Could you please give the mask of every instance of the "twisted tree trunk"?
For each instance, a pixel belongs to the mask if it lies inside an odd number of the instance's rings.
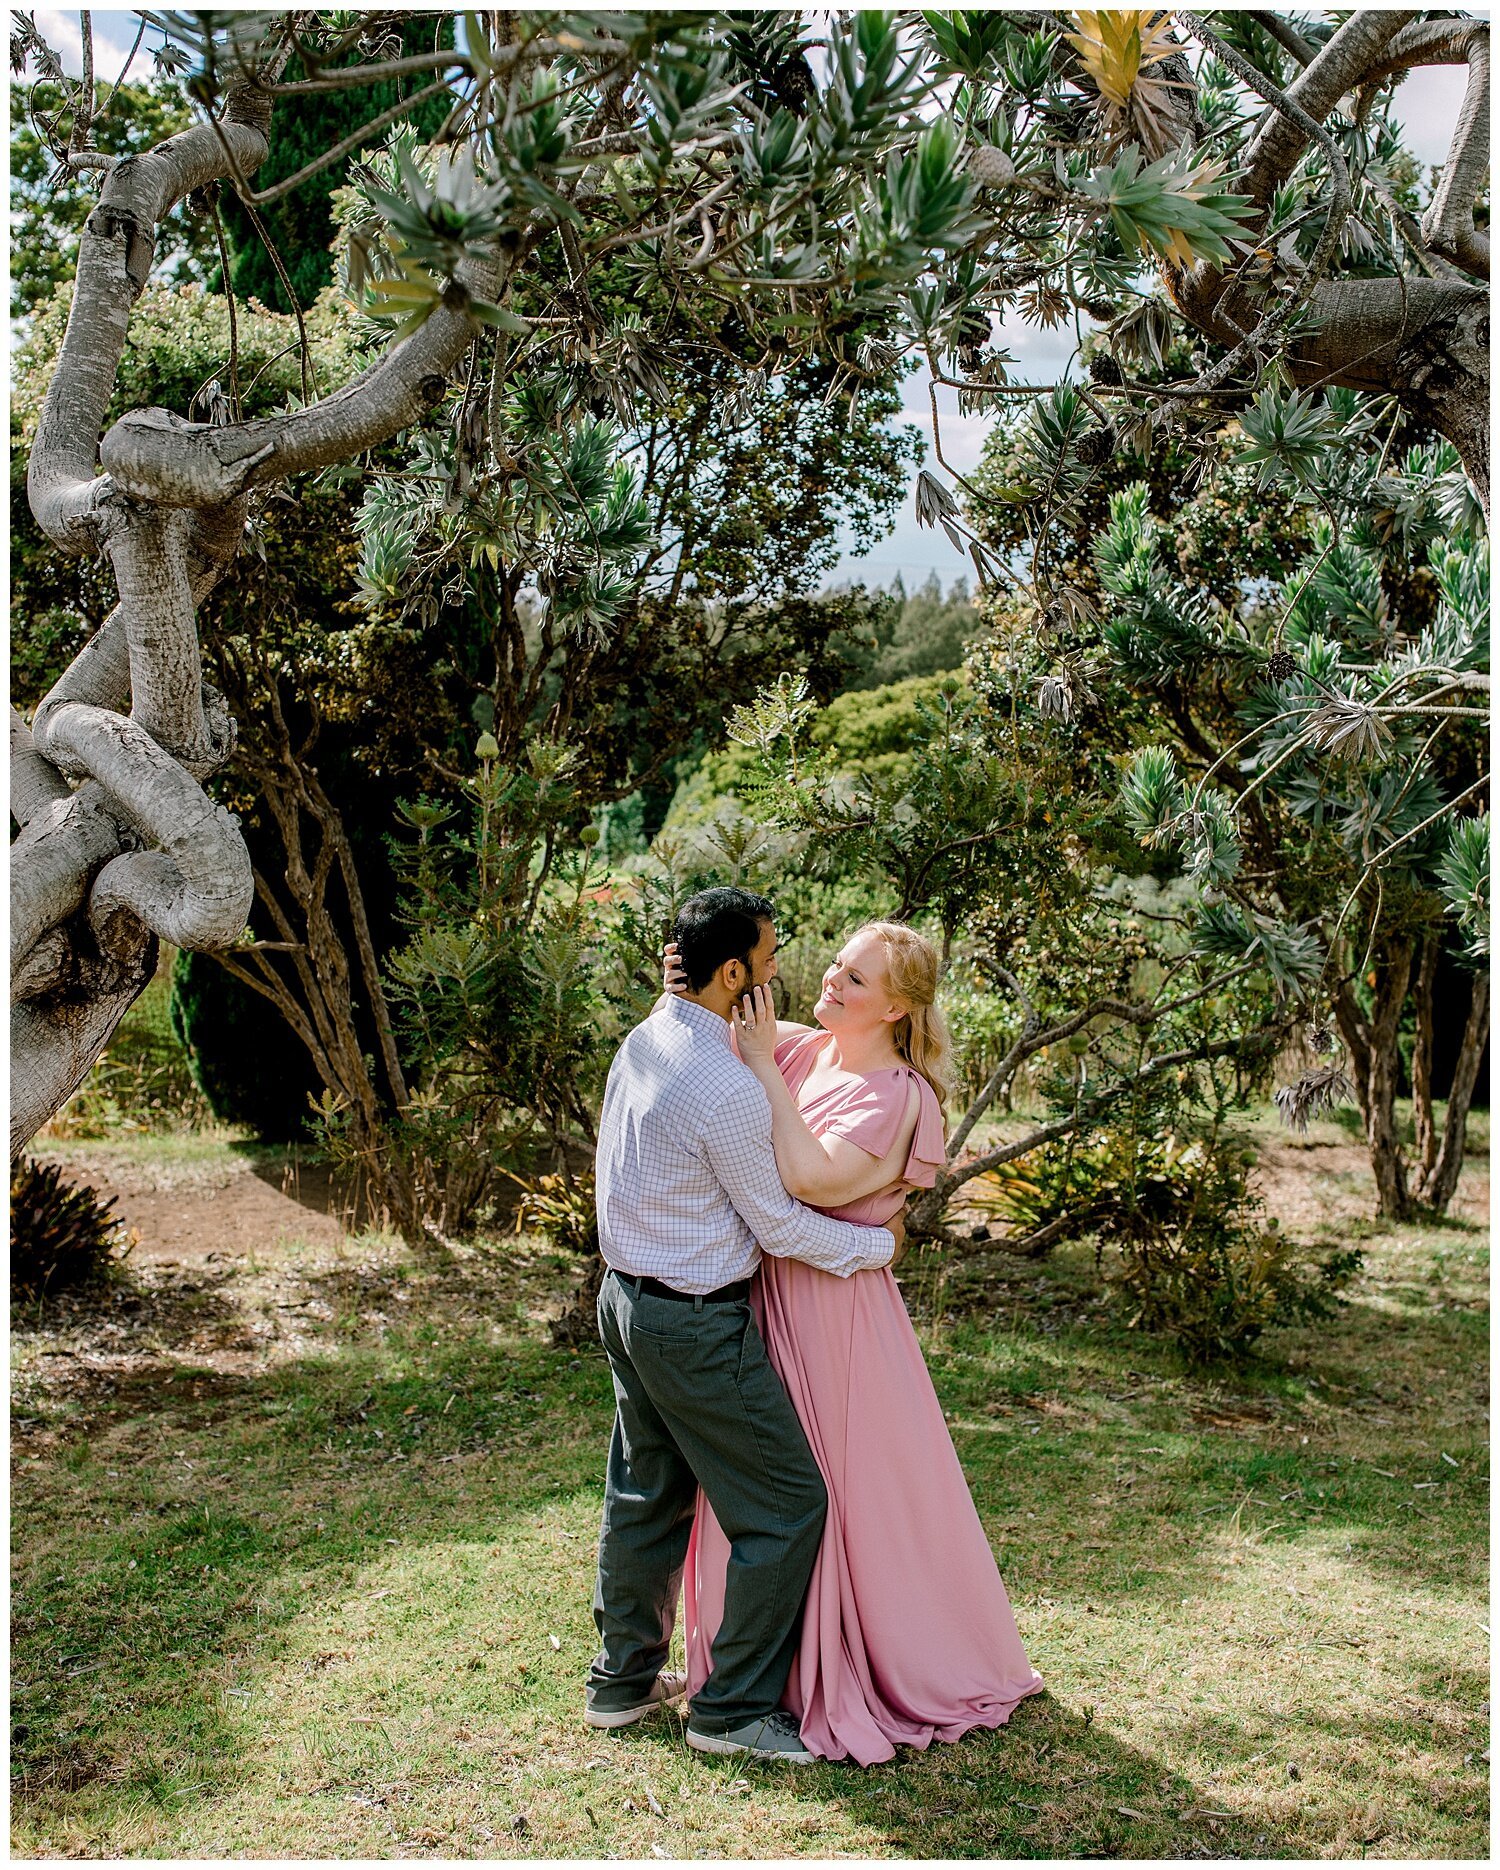
[[[465,263],[458,287],[421,327],[343,389],[310,406],[258,421],[216,427],[188,422],[161,408],[132,411],[101,436],[135,302],[147,283],[160,221],[186,193],[232,174],[252,175],[267,153],[272,101],[261,87],[245,84],[229,94],[223,117],[112,165],[83,233],[69,323],[39,419],[27,480],[32,511],[54,545],[71,555],[107,555],[120,593],[117,607],[25,724],[12,722],[13,799],[21,831],[12,849],[12,1155],[72,1094],[151,975],[158,935],[185,949],[224,950],[244,931],[255,883],[236,820],[208,797],[201,784],[229,758],[235,730],[226,705],[202,679],[196,614],[241,541],[250,493],[262,484],[347,458],[407,428],[443,396],[449,373],[477,333],[466,295],[494,296],[497,268],[487,255]]]
[[[1466,95],[1437,191],[1420,227],[1403,226],[1414,270],[1403,277],[1318,279],[1291,269],[1273,284],[1209,266],[1163,269],[1166,287],[1184,317],[1228,347],[1238,346],[1289,293],[1302,300],[1309,328],[1287,350],[1287,369],[1296,383],[1321,388],[1336,386],[1396,395],[1408,413],[1452,441],[1487,512],[1489,493],[1489,327],[1487,235],[1475,229],[1474,204],[1485,183],[1488,156],[1488,20],[1468,18],[1420,20],[1414,11],[1364,9],[1350,14],[1317,53],[1294,32],[1273,35],[1305,68],[1284,93],[1264,79],[1254,87],[1272,104],[1243,161],[1239,184],[1266,211],[1339,101],[1416,66],[1457,63],[1468,67]],[[1213,36],[1195,14],[1182,14],[1186,28],[1208,44]],[[1347,177],[1340,207],[1337,175],[1333,177],[1330,212],[1348,212]]]

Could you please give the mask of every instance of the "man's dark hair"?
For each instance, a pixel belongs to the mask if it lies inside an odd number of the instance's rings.
[[[741,888],[725,886],[702,891],[683,903],[672,927],[672,939],[678,945],[682,966],[692,992],[700,992],[725,962],[738,958],[749,972],[752,953],[760,941],[762,925],[774,922],[774,908],[768,898]]]

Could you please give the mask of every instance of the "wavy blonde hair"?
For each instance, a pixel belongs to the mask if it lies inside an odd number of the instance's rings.
[[[942,1109],[953,1089],[952,1042],[946,1024],[935,1003],[940,967],[939,953],[927,938],[907,925],[888,921],[873,921],[861,926],[855,934],[873,933],[881,939],[885,952],[887,981],[892,996],[905,1003],[909,1011],[894,1025],[893,1036],[897,1054],[930,1084]]]

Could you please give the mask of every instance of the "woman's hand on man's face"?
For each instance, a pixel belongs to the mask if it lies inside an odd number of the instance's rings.
[[[689,989],[688,979],[680,961],[678,945],[669,941],[664,950],[663,957],[663,988],[666,993],[685,995]]]
[[[777,1038],[777,1020],[772,989],[768,984],[753,989],[734,1004],[731,1010],[731,1024],[741,1057],[749,1064],[761,1059],[773,1063]]]

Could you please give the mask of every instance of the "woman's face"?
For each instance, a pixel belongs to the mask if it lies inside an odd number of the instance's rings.
[[[828,1031],[851,1033],[869,1032],[882,1024],[895,1024],[908,1010],[893,999],[887,978],[884,943],[878,934],[866,931],[845,943],[832,963],[824,970],[821,993],[814,1009],[814,1019]]]

